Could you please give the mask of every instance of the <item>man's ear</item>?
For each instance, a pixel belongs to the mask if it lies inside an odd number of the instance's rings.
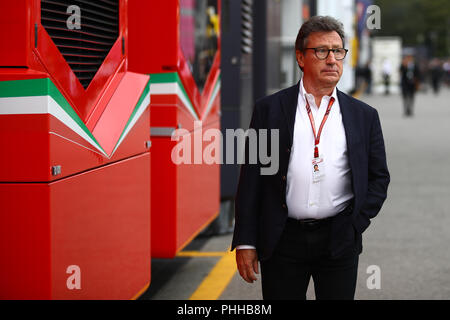
[[[296,50],[296,59],[298,64],[300,68],[303,68],[304,66],[304,53],[299,50]]]

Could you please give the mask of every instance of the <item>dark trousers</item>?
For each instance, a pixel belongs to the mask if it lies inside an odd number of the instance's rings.
[[[411,116],[413,115],[414,101],[415,93],[415,89],[412,87],[403,87],[402,90],[403,101],[404,109],[404,115],[407,116]]]
[[[356,286],[359,253],[355,248],[351,248],[336,258],[331,258],[329,251],[331,219],[319,226],[309,227],[302,226],[289,218],[285,229],[274,253],[268,260],[261,262],[261,271],[263,298],[267,300],[306,300],[306,294],[310,278],[313,278],[316,300],[353,300]]]

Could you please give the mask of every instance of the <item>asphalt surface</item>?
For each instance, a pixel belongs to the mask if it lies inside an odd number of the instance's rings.
[[[382,210],[363,235],[363,252],[360,257],[356,299],[450,299],[450,289],[450,213],[448,205],[450,195],[450,89],[445,88],[436,96],[431,91],[418,93],[416,97],[414,117],[403,117],[401,96],[394,94],[388,96],[380,95],[364,95],[359,98],[379,110],[383,130],[391,178],[387,200]],[[149,289],[140,299],[188,299],[214,267],[221,257],[179,257],[172,259],[152,259],[152,282]],[[253,284],[246,284],[236,272],[221,294],[219,299],[228,300],[262,299],[260,278]],[[185,250],[196,250],[202,252],[226,251],[231,244],[231,234],[211,237],[197,237]],[[312,279],[308,293],[308,299],[314,299]],[[379,286],[374,288],[374,278],[379,275]]]

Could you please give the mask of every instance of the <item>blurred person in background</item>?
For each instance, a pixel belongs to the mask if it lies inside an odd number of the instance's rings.
[[[413,116],[414,100],[415,94],[419,86],[419,82],[420,76],[419,69],[412,55],[408,55],[403,58],[402,63],[400,67],[401,87],[404,109],[404,116],[408,117]]]
[[[430,61],[429,69],[430,71],[431,84],[432,84],[433,91],[436,95],[439,93],[441,82],[443,75],[443,70],[442,65],[440,60],[436,58],[435,58]]]
[[[382,74],[385,86],[385,95],[389,95],[390,93],[390,82],[392,70],[392,66],[390,60],[386,58],[385,58],[382,65]]]
[[[450,86],[450,59],[448,59],[443,65],[444,72],[445,82],[447,86]]]
[[[369,62],[365,65],[364,72],[364,78],[367,86],[366,89],[365,93],[370,95],[372,92],[372,72],[370,62]]]

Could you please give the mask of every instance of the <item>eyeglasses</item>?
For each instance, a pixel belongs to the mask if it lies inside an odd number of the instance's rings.
[[[329,55],[330,51],[332,51],[336,60],[343,60],[345,57],[348,51],[348,49],[342,48],[329,49],[322,47],[318,47],[320,48],[305,48],[305,50],[308,49],[314,50],[315,52],[316,57],[320,60],[322,60],[326,59]]]

